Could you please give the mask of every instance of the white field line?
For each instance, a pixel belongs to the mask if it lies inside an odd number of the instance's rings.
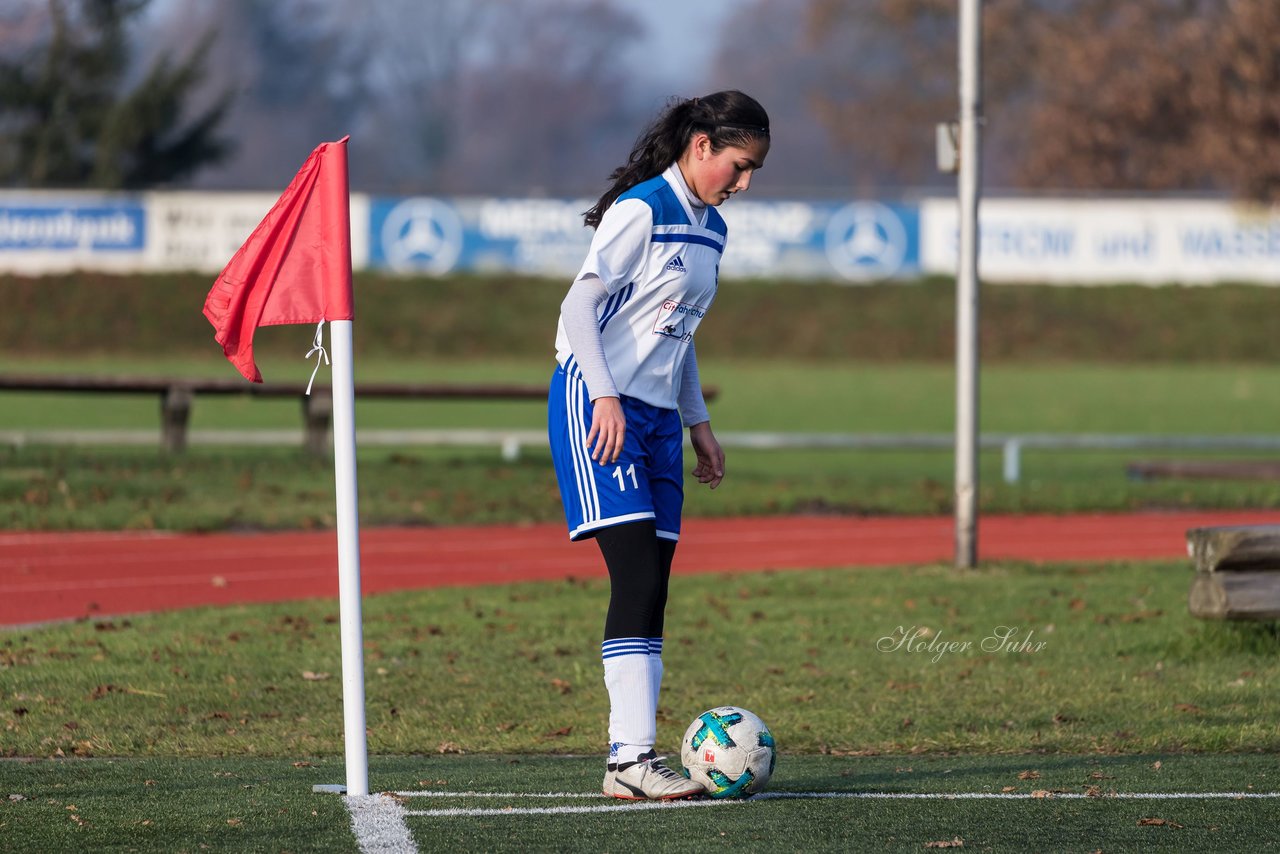
[[[377,794],[360,797],[348,796],[343,798],[351,817],[352,831],[362,854],[417,854],[418,850],[409,829],[404,820],[405,812],[394,798]]]
[[[418,849],[406,821],[410,817],[469,817],[627,813],[695,807],[738,806],[769,800],[835,799],[896,800],[1175,800],[1210,799],[1217,800],[1280,799],[1280,792],[1114,792],[1096,795],[1073,792],[1041,792],[1019,793],[969,792],[896,793],[888,792],[766,792],[747,800],[695,800],[649,801],[547,807],[451,808],[407,810],[400,803],[411,798],[517,800],[590,799],[602,796],[577,792],[523,793],[485,792],[456,792],[432,790],[398,792],[343,798],[351,815],[353,833],[362,854],[417,854]]]
[[[496,808],[464,807],[412,810],[405,810],[405,816],[436,817],[496,816],[606,813],[693,807],[729,806],[769,800],[821,799],[884,800],[1103,800],[1280,799],[1280,792],[1141,792],[1137,793],[1117,792],[1099,794],[1046,792],[1011,793],[971,792],[894,793],[890,792],[766,792],[747,800],[683,800],[659,802],[648,801],[549,807],[508,807]],[[508,800],[535,799],[582,799],[594,796],[580,793],[502,793],[480,792],[409,791],[394,793],[401,798],[497,799]]]

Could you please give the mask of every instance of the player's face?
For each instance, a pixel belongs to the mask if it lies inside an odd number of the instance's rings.
[[[711,146],[710,140],[706,135],[700,134],[691,142],[690,156],[685,161],[688,165],[685,176],[690,188],[699,199],[709,205],[718,206],[735,193],[748,189],[755,171],[762,168],[769,149],[769,140],[757,138],[745,147],[727,146],[717,151]]]

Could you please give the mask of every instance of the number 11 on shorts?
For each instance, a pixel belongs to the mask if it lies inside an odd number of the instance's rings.
[[[638,488],[638,482],[635,471],[634,462],[624,471],[620,465],[615,467],[612,475],[618,482],[620,492],[625,492],[627,487],[625,478],[630,477],[632,488]]]

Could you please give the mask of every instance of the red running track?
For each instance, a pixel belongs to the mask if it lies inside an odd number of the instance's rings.
[[[152,532],[0,534],[0,627],[206,605],[277,601],[313,597],[337,597],[336,534],[328,531],[312,533],[190,535]],[[896,565],[950,562],[954,555],[952,519],[943,517],[772,517],[716,520],[686,519],[674,570],[679,573]],[[435,586],[490,584],[604,575],[597,549],[590,543],[569,544],[561,524],[512,527],[376,528],[361,531],[362,590],[366,594]],[[1186,557],[1185,534],[1189,527],[1280,523],[1280,511],[1240,511],[1068,516],[1007,516],[982,518],[979,535],[981,558],[1050,561],[1175,558]]]

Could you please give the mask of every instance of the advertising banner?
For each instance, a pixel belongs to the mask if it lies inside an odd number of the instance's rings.
[[[133,197],[79,194],[0,192],[0,271],[30,274],[71,271],[77,269],[131,270],[139,265],[148,238],[146,211],[142,201]]]
[[[723,274],[781,278],[818,279],[860,283],[914,276],[919,272],[918,212],[914,207],[870,201],[832,203],[731,201],[720,209],[729,227],[729,241],[722,267]]]
[[[578,271],[594,233],[582,225],[582,212],[591,206],[593,200],[517,199],[449,199],[419,197],[405,199],[373,198],[370,207],[369,259],[371,266],[401,272],[442,274],[454,271],[503,272],[571,277]],[[919,269],[918,213],[914,207],[873,202],[831,203],[733,201],[719,208],[729,227],[729,239],[721,269],[722,275],[809,279],[832,279],[860,282],[915,275]]]
[[[980,278],[993,282],[1200,284],[1231,282],[1280,284],[1280,208],[1250,207],[1215,201],[984,198],[980,206]],[[136,195],[0,190],[0,271],[33,275],[82,269],[108,272],[191,271],[213,274],[219,272],[272,206],[276,193],[155,192]],[[730,227],[721,269],[722,276],[857,283],[910,278],[923,274],[954,275],[957,255],[957,205],[952,198],[929,198],[918,206],[870,200],[809,202],[734,199],[719,209]],[[350,195],[353,267],[437,276],[453,272],[502,273],[569,278],[577,272],[593,235],[580,218],[593,199],[373,198],[357,193]]]
[[[983,198],[979,211],[979,275],[983,281],[1073,283],[1208,284],[1229,281],[1280,285],[1280,210],[1208,201],[1156,200],[1072,200]],[[921,205],[921,265],[926,273],[954,274],[957,254],[957,207],[954,199],[927,199]]]
[[[155,271],[188,271],[216,273],[220,271],[249,236],[279,197],[279,193],[235,193],[157,192],[147,194],[146,199],[151,226],[146,255],[146,268]],[[350,200],[353,267],[359,269],[367,266],[368,230],[368,196],[352,194]]]
[[[582,226],[581,213],[593,203],[585,200],[525,199],[503,199],[414,197],[402,199],[374,198],[370,203],[369,256],[370,266],[405,273],[445,274],[456,271],[483,272],[507,272],[564,276],[575,273],[590,243],[592,232]]]

